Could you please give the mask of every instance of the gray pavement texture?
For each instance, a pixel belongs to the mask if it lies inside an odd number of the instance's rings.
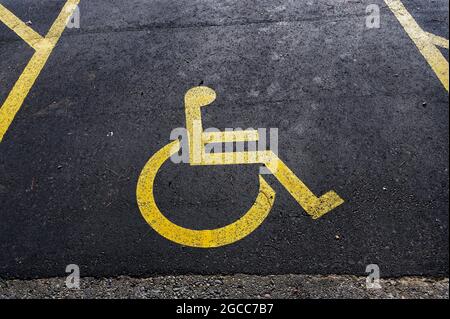
[[[251,296],[268,293],[275,297],[313,297],[315,289],[304,293],[301,288],[319,283],[327,296],[369,297],[353,277],[310,277],[304,275],[364,275],[367,264],[378,264],[386,277],[420,276],[448,277],[449,259],[448,203],[449,195],[449,117],[448,94],[394,16],[381,0],[147,0],[80,0],[81,28],[66,30],[0,146],[0,279],[27,279],[65,276],[66,264],[79,264],[83,276],[93,277],[242,274],[262,276],[292,274],[285,277],[229,277],[230,293],[213,285],[223,296],[247,296],[233,283],[248,280],[250,284],[261,279],[261,287],[251,292]],[[184,126],[183,96],[188,89],[201,83],[215,89],[219,98],[204,114],[204,126],[220,128],[279,128],[279,156],[317,195],[333,189],[345,199],[345,204],[318,220],[312,220],[274,179],[269,180],[278,195],[268,219],[250,236],[230,246],[208,250],[183,247],[166,240],[148,226],[138,210],[135,191],[138,177],[146,161],[168,142],[172,129]],[[196,167],[166,163],[157,177],[155,195],[160,209],[178,225],[200,229],[223,226],[239,218],[252,205],[258,189],[258,166]],[[145,279],[141,285],[135,279],[114,279],[115,287],[108,279],[90,280],[86,284],[103,289],[69,292],[55,288],[56,279],[32,281],[41,296],[73,294],[79,296],[121,296],[123,285],[132,296],[175,296],[176,277],[167,290],[152,293],[153,282],[168,283],[173,279]],[[12,31],[0,24],[0,102],[4,99],[33,52]],[[44,35],[65,1],[0,0],[6,6]],[[423,28],[448,38],[448,1],[403,1]],[[448,281],[411,280],[416,284],[413,296],[427,296],[428,288],[448,298]],[[365,28],[366,6],[375,3],[381,6],[381,29]],[[19,281],[2,281],[2,296],[34,294]],[[397,293],[388,289],[379,296],[408,296],[409,280],[400,280]],[[213,288],[197,291],[188,286],[182,296],[212,295]],[[290,289],[271,294],[271,279]],[[190,283],[211,281],[195,277],[183,277]],[[353,287],[341,292],[340,283]]]
[[[390,299],[449,299],[449,279],[440,279],[413,277],[380,280],[381,289],[366,289],[366,277],[344,276],[279,275],[265,276],[234,275],[232,276],[171,276],[140,279],[127,277],[113,278],[81,278],[80,289],[67,289],[64,278],[40,279],[26,281],[20,280],[14,280],[0,281],[0,299],[18,298],[23,299],[65,299],[91,299],[95,298],[120,299],[128,298],[139,299],[246,299]]]

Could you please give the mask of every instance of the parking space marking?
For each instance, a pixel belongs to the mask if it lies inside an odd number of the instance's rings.
[[[422,29],[400,0],[385,0],[385,2],[393,13],[429,64],[447,91],[449,91],[449,63],[437,47],[437,46],[448,47],[448,40],[442,38],[431,34]]]
[[[446,49],[449,49],[449,40],[444,38],[440,36],[435,35],[427,32],[427,34],[435,45]]]
[[[36,50],[38,49],[37,44],[38,43],[43,40],[43,37],[31,28],[3,6],[4,5],[0,4],[0,19],[6,26],[12,30],[29,45]]]
[[[0,3],[0,21],[12,30],[36,51],[30,60],[3,104],[0,108],[0,144],[9,128],[40,73],[45,65],[49,57],[60,38],[70,17],[72,16],[80,0],[68,0],[64,6],[45,37],[41,36],[17,17]]]

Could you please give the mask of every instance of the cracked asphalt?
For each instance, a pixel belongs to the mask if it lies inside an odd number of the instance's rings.
[[[180,277],[188,286],[203,276],[229,276],[239,281],[279,282],[281,291],[271,294],[259,288],[247,293],[220,292],[221,296],[319,297],[281,289],[297,282],[323,283],[323,296],[373,297],[421,297],[429,290],[448,299],[449,240],[448,223],[449,176],[448,171],[449,118],[448,93],[383,0],[128,0],[80,0],[80,28],[66,29],[0,145],[0,279],[0,297],[27,297],[26,292],[19,292],[22,280],[35,279],[44,286],[36,296],[66,296],[65,292],[48,287],[64,278],[67,264],[79,264],[81,277],[110,278],[120,285],[123,277],[144,278],[145,285]],[[279,156],[317,196],[334,189],[346,202],[319,219],[312,220],[274,177],[266,177],[277,194],[274,206],[264,223],[247,237],[231,245],[215,249],[199,249],[178,245],[157,234],[143,219],[136,201],[136,186],[140,172],[149,158],[170,141],[171,130],[185,126],[183,97],[188,89],[200,85],[212,87],[218,98],[203,114],[203,126],[220,128],[278,128]],[[258,165],[192,166],[168,162],[159,170],[155,185],[155,199],[167,218],[184,228],[211,229],[233,223],[251,207],[258,193]],[[32,55],[33,50],[0,21],[0,104],[4,101]],[[44,36],[66,2],[61,0],[0,0],[12,12]],[[404,0],[405,5],[423,29],[448,39],[449,10],[448,1]],[[368,264],[379,264],[381,278],[410,278],[419,293],[385,291],[377,296],[360,288]],[[368,4],[380,5],[380,29],[368,29],[365,23]],[[356,291],[334,293],[327,276],[338,276]],[[181,296],[215,296],[210,290],[184,291]],[[96,296],[120,296],[124,291],[108,289]],[[86,290],[72,294],[80,298],[96,295]],[[434,278],[444,278],[424,286],[418,283]],[[131,296],[141,296],[134,287]],[[414,285],[402,283],[400,290]],[[441,51],[448,60],[448,49]],[[147,291],[149,298],[158,295]]]

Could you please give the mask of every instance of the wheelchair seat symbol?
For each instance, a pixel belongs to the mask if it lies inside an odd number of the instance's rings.
[[[317,219],[345,202],[333,190],[317,198],[300,179],[271,151],[256,151],[217,153],[207,153],[204,146],[211,143],[247,142],[259,140],[258,131],[208,132],[203,132],[201,116],[201,108],[209,105],[215,101],[216,97],[215,91],[203,86],[190,89],[185,96],[186,127],[189,146],[189,165],[226,165],[249,164],[264,164],[276,178],[299,204],[313,219]],[[163,164],[174,154],[179,152],[181,148],[180,140],[175,140],[162,148],[150,158],[144,167],[140,175],[137,186],[137,200],[140,211],[147,223],[159,234],[169,240],[184,246],[203,248],[211,248],[223,246],[239,241],[253,232],[261,225],[269,214],[275,200],[276,193],[263,177],[259,174],[259,193],[253,205],[243,217],[233,223],[221,228],[205,230],[196,230],[185,228],[175,224],[165,217],[156,204],[153,192],[154,184],[157,173]]]

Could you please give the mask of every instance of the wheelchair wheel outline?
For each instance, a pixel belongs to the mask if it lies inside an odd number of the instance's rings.
[[[259,175],[260,186],[258,195],[252,207],[238,220],[228,225],[221,228],[206,230],[195,230],[182,227],[175,224],[165,217],[158,207],[155,201],[153,191],[155,179],[159,170],[166,161],[174,154],[179,151],[181,145],[179,140],[175,140],[165,146],[153,155],[148,161],[140,174],[137,186],[137,201],[141,214],[149,225],[159,234],[169,240],[181,245],[200,248],[213,248],[228,245],[236,242],[248,236],[262,224],[272,209],[275,199],[276,194],[272,187],[267,183],[263,177]]]

